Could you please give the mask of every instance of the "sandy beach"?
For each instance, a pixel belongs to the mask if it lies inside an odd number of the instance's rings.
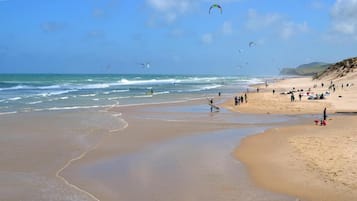
[[[355,112],[356,87],[339,87],[322,100],[307,100],[307,96],[303,96],[301,101],[290,102],[290,94],[280,94],[293,89],[311,89],[311,94],[324,93],[329,89],[321,86],[321,80],[315,82],[309,78],[291,78],[269,83],[268,87],[255,85],[261,89],[257,94],[253,87],[248,94],[248,102],[237,106],[233,105],[232,98],[226,95],[213,97],[216,103],[222,103],[223,107],[220,112],[210,112],[206,98],[171,103],[147,104],[128,106],[117,106],[89,109],[34,112],[4,115],[0,116],[1,138],[0,200],[96,200],[150,200],[154,201],[169,200],[187,201],[194,200],[214,201],[218,200],[257,201],[317,200],[337,201],[352,200],[356,198],[356,150],[354,144],[356,140],[357,126],[350,123],[357,120],[356,116],[343,114],[333,114],[337,112]],[[314,120],[322,118],[322,111],[326,106],[328,117],[327,126],[315,125]],[[336,80],[339,85],[347,80]]]
[[[96,149],[91,151],[82,159],[72,163],[70,167],[63,172],[63,176],[76,185],[91,192],[99,200],[191,200],[203,199],[208,201],[219,200],[249,200],[253,198],[257,200],[289,200],[293,198],[254,187],[246,175],[242,164],[237,164],[231,156],[232,151],[244,133],[259,133],[269,121],[262,119],[261,123],[249,125],[236,119],[235,114],[229,112],[225,113],[210,113],[207,107],[202,111],[192,113],[192,108],[201,107],[201,105],[183,104],[171,104],[152,107],[114,108],[114,112],[118,109],[129,124],[128,129],[112,134],[101,142]],[[259,119],[259,115],[255,115],[254,119]],[[278,121],[282,117],[276,117]],[[275,117],[270,120],[274,122]]]
[[[272,192],[256,187],[246,173],[244,166],[230,155],[243,136],[263,132],[269,125],[283,125],[289,117],[262,115],[239,115],[226,111],[211,113],[205,99],[193,101],[169,104],[159,104],[128,107],[117,107],[87,110],[49,111],[0,116],[1,140],[0,194],[0,200],[77,200],[156,200],[196,200],[203,199],[208,201],[223,200],[255,200],[262,201],[273,200],[282,201],[295,199],[287,195]],[[24,122],[18,127],[18,121]],[[298,121],[295,117],[291,121]]]
[[[248,103],[237,106],[234,106],[232,101],[225,102],[224,106],[233,111],[244,113],[267,113],[272,114],[276,113],[293,114],[319,114],[314,118],[307,118],[304,124],[271,129],[261,134],[245,138],[234,152],[235,156],[245,164],[253,180],[259,185],[270,190],[295,196],[303,200],[316,201],[344,201],[357,199],[357,175],[357,150],[355,145],[357,137],[357,116],[353,115],[357,110],[355,102],[357,99],[356,74],[352,74],[347,77],[334,80],[335,85],[339,87],[333,93],[330,89],[330,94],[323,100],[307,100],[307,96],[303,96],[301,101],[290,102],[290,95],[283,95],[279,93],[290,91],[293,87],[307,91],[309,87],[314,94],[327,92],[330,79],[316,80],[309,78],[296,78],[280,80],[269,84],[268,88],[263,85],[253,86],[261,89],[259,93],[254,92],[248,93]],[[326,126],[315,125],[314,121],[322,119],[322,111],[326,106],[328,114]],[[346,83],[355,83],[351,86],[346,88]],[[326,83],[323,88],[320,83]],[[276,94],[271,93],[275,88]],[[342,113],[337,115],[332,113]]]

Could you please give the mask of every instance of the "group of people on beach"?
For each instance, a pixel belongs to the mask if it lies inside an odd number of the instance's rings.
[[[247,95],[245,92],[244,97],[242,96],[244,95],[240,96],[235,96],[234,99],[235,106],[239,105],[245,103],[243,102],[247,103]]]

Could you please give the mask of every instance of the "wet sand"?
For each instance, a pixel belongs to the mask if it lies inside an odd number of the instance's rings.
[[[244,167],[230,155],[239,142],[240,138],[246,135],[261,132],[271,123],[275,125],[284,121],[285,117],[278,116],[269,120],[263,118],[260,123],[252,124],[245,124],[243,119],[236,119],[235,115],[229,112],[211,113],[207,111],[187,112],[195,108],[200,108],[202,105],[172,105],[167,107],[163,106],[152,108],[117,108],[129,124],[128,128],[107,138],[94,150],[89,153],[82,159],[74,163],[64,171],[64,175],[71,182],[89,191],[100,200],[209,200],[293,200],[293,198],[269,192],[255,187],[246,176]],[[259,116],[255,115],[254,119],[259,120]]]
[[[272,125],[284,124],[285,117],[298,122],[296,117],[257,115],[238,116],[234,113],[222,110],[218,113],[210,113],[205,100],[200,100],[187,103],[110,108],[100,110],[76,110],[26,113],[0,116],[0,155],[0,200],[12,201],[25,200],[130,200],[195,200],[199,199],[212,200],[291,200],[294,198],[260,189],[254,186],[247,177],[244,167],[230,155],[243,136],[260,132]]]
[[[69,161],[92,149],[92,148],[103,136],[108,134],[108,129],[114,129],[121,125],[118,119],[104,113],[96,111],[66,111],[64,112],[49,112],[27,113],[1,116],[0,119],[0,165],[0,200],[8,201],[31,200],[37,201],[48,200],[91,200],[90,195],[80,189],[76,188],[65,183],[65,180],[60,175],[60,170],[65,167]]]

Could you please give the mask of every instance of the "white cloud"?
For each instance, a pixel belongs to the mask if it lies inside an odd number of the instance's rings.
[[[222,33],[228,35],[232,34],[233,32],[232,23],[229,21],[225,21],[223,24],[222,29]]]
[[[283,39],[287,39],[291,38],[294,34],[299,33],[304,33],[308,31],[309,29],[307,23],[305,22],[301,24],[297,24],[292,22],[284,22],[280,31],[280,35]]]
[[[255,10],[251,9],[248,12],[248,19],[246,24],[246,28],[249,30],[255,31],[260,30],[267,30],[279,35],[280,37],[284,39],[288,39],[295,35],[308,32],[309,30],[308,24],[305,22],[301,23],[297,23],[290,21],[286,19],[282,16],[276,13],[272,13],[262,14],[259,13]]]
[[[177,20],[177,18],[194,10],[201,4],[210,4],[207,2],[214,3],[225,3],[225,4],[237,2],[241,1],[243,0],[218,0],[213,2],[212,0],[146,0],[146,4],[156,12],[155,14],[157,19],[164,20],[168,23],[172,23]]]
[[[187,11],[190,7],[191,1],[189,0],[147,0],[148,4],[158,11],[167,12],[171,11],[176,10],[182,13]]]
[[[349,35],[356,35],[357,33],[357,0],[337,0],[333,6],[331,11],[332,23],[332,29],[334,32]]]
[[[209,33],[205,33],[207,34],[203,34],[201,38],[201,41],[205,44],[211,44],[213,41],[213,34]]]
[[[165,23],[171,23],[175,21],[176,21],[177,17],[186,13],[196,5],[192,1],[188,0],[146,0],[147,4],[159,14],[159,16],[164,18],[163,19],[167,22]]]
[[[273,13],[271,13],[263,15],[259,14],[256,10],[252,9],[251,8],[248,12],[248,20],[246,24],[246,27],[251,30],[257,30],[259,29],[268,27],[280,21],[282,17],[280,15]]]
[[[325,4],[323,1],[319,0],[314,0],[310,3],[310,7],[317,10],[324,9],[326,5]]]

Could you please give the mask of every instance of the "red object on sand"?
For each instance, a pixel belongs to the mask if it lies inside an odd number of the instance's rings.
[[[321,124],[324,126],[328,125],[327,124],[327,121],[325,120],[323,120]]]
[[[314,120],[316,126],[317,124],[318,126],[319,120]]]

